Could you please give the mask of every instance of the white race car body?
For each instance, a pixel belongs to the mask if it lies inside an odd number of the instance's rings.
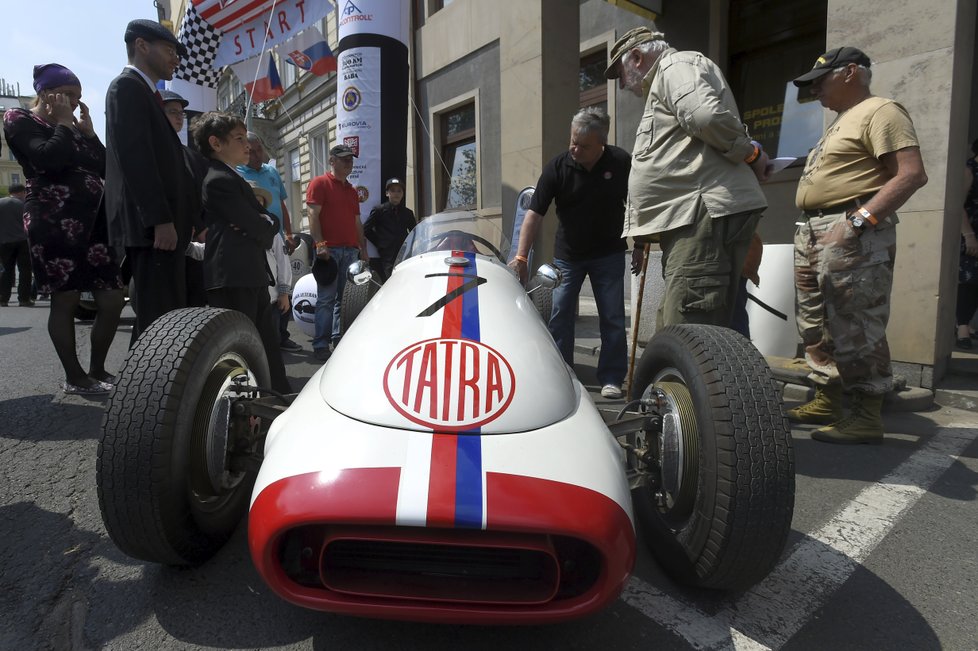
[[[289,409],[274,421],[266,439],[265,456],[252,496],[248,537],[254,562],[267,583],[283,598],[305,607],[357,615],[450,622],[523,623],[555,621],[594,612],[618,596],[635,559],[635,531],[621,451],[583,387],[565,365],[539,315],[516,278],[496,256],[461,250],[456,246],[408,257],[366,306],[327,363],[311,379]]]

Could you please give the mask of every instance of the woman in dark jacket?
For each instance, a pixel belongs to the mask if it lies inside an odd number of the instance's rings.
[[[105,162],[105,148],[95,134],[87,106],[81,102],[81,83],[69,69],[57,64],[46,64],[34,67],[34,87],[38,95],[32,110],[13,108],[4,113],[3,126],[7,141],[26,177],[25,225],[30,245],[32,268],[40,292],[52,295],[48,331],[65,371],[64,392],[71,394],[96,395],[109,393],[116,378],[105,370],[105,360],[117,327],[124,301],[118,263],[114,252],[108,244],[106,218],[100,210]],[[93,291],[98,311],[91,333],[91,355],[88,373],[83,369],[77,357],[74,324],[74,314],[82,291]],[[77,119],[73,114],[80,108]]]

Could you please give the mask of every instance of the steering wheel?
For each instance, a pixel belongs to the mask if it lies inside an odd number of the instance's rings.
[[[451,230],[440,234],[442,243],[449,239],[456,237],[470,245],[476,243],[486,246],[498,259],[503,260],[503,256],[497,247],[493,243],[478,235],[459,230]],[[473,245],[472,250],[478,253]],[[439,250],[438,247],[432,250]],[[455,248],[463,248],[461,247],[452,247]]]

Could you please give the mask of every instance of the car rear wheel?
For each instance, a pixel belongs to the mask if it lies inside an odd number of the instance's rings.
[[[553,302],[553,288],[551,288],[539,285],[530,293],[530,297],[533,303],[545,324],[549,323],[551,317]]]
[[[745,589],[765,577],[781,556],[790,527],[794,501],[794,465],[789,426],[781,407],[779,387],[763,357],[748,340],[732,330],[713,326],[680,325],[664,328],[651,339],[636,368],[632,395],[653,398],[658,404],[653,426],[630,436],[629,469],[646,475],[648,482],[633,489],[633,508],[648,545],[666,572],[681,582],[700,587],[731,590]]]
[[[268,366],[260,337],[248,318],[236,311],[210,308],[192,308],[172,311],[157,319],[140,337],[124,362],[104,417],[96,468],[97,493],[103,521],[111,539],[125,554],[142,560],[174,565],[197,564],[210,558],[228,539],[246,512],[257,469],[240,463],[239,459],[260,454],[259,424],[234,410],[235,399],[255,397],[253,391],[238,391],[238,385],[269,386]]]
[[[345,284],[341,300],[341,309],[340,314],[341,332],[345,334],[354,321],[378,290],[375,280],[379,282],[375,273],[371,272],[371,281],[361,285],[357,285],[348,280]]]

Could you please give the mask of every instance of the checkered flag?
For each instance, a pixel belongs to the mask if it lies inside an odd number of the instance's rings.
[[[221,33],[200,17],[193,2],[188,2],[186,11],[177,35],[178,40],[186,47],[188,53],[174,73],[174,77],[186,80],[192,83],[212,88],[217,87],[221,71],[214,68],[213,64],[221,38]]]

